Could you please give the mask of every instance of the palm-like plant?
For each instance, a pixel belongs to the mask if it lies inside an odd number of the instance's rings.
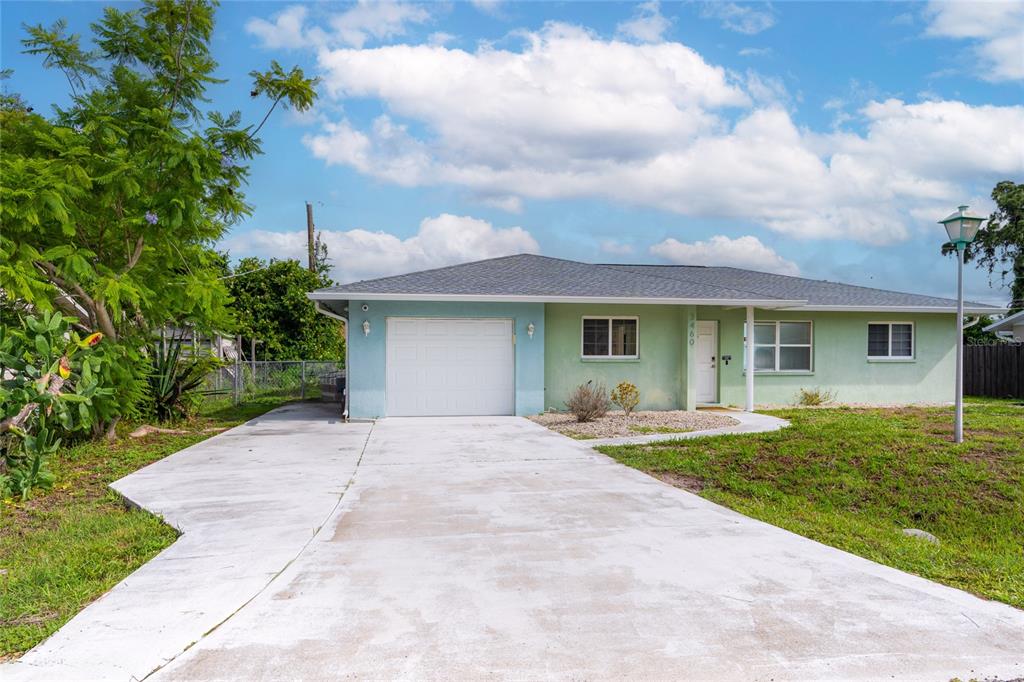
[[[160,421],[166,421],[188,417],[192,411],[208,372],[216,366],[218,360],[208,355],[183,355],[183,333],[177,333],[168,338],[162,339],[152,347],[152,370],[149,376],[149,382],[155,416]]]

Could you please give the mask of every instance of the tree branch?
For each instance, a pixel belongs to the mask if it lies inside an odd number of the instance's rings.
[[[112,341],[116,341],[118,337],[116,330],[106,309],[102,302],[98,302],[88,295],[80,285],[66,281],[58,274],[56,266],[45,261],[36,261],[37,266],[41,268],[55,285],[66,292],[74,292],[88,308],[90,313],[103,333]]]
[[[178,46],[175,58],[175,66],[176,70],[174,88],[171,103],[168,111],[172,116],[173,121],[173,112],[176,106],[180,91],[181,75],[181,60],[183,48],[189,31],[191,21],[192,3],[188,1],[185,5],[185,20],[182,29],[182,36]]]
[[[133,269],[138,262],[142,254],[144,245],[144,235],[140,235],[137,239],[133,253],[129,257],[126,267],[123,269],[122,274],[126,273]]]
[[[251,140],[259,131],[267,121],[279,102],[285,95],[282,95],[275,99],[272,105],[258,126],[247,137]]]

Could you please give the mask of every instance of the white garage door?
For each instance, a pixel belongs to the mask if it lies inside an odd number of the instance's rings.
[[[386,392],[386,412],[388,416],[449,415],[514,415],[514,352],[512,336],[512,321],[507,319],[451,319],[394,317],[387,319]]]

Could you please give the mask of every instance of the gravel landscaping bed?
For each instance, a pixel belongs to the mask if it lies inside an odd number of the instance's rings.
[[[610,412],[604,417],[591,422],[579,423],[572,414],[551,412],[529,417],[532,421],[568,436],[579,439],[607,438],[662,433],[674,433],[722,428],[738,424],[737,420],[719,412],[674,410],[672,411],[641,411],[632,413],[628,418],[620,411]]]

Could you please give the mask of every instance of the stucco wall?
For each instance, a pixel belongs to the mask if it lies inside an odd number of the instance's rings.
[[[755,374],[755,403],[760,404],[792,404],[799,389],[819,387],[834,391],[839,402],[880,404],[953,401],[955,354],[955,316],[950,314],[917,314],[774,311],[756,310],[755,320],[811,320],[813,324],[813,370],[809,373]],[[743,371],[743,330],[745,311],[700,306],[698,319],[719,321],[719,354],[733,356],[729,366],[719,365],[720,399],[722,404],[742,406],[745,398],[745,379]],[[909,321],[915,324],[915,358],[907,361],[868,361],[867,356],[868,322]]]
[[[515,355],[516,414],[529,415],[548,409],[564,409],[565,400],[576,386],[589,380],[601,381],[610,389],[625,379],[641,388],[641,409],[681,409],[694,404],[693,368],[687,366],[688,332],[696,319],[719,321],[719,355],[732,355],[729,366],[719,362],[719,391],[721,404],[742,406],[745,394],[742,338],[745,310],[708,307],[641,305],[459,303],[374,301],[366,313],[361,312],[362,300],[350,304],[349,363],[350,416],[369,419],[385,414],[385,319],[390,316],[453,317],[496,317],[513,319],[517,340]],[[756,320],[811,320],[814,324],[813,369],[811,373],[756,374],[755,397],[756,404],[792,404],[799,389],[819,387],[834,391],[839,402],[876,403],[951,402],[954,379],[954,316],[949,314],[815,313],[757,311]],[[626,360],[581,359],[581,321],[584,315],[639,317],[639,358]],[[915,358],[910,361],[870,361],[866,358],[868,321],[912,321],[915,325]],[[371,335],[364,337],[361,328],[363,319],[371,322]],[[534,339],[527,338],[526,325],[535,324]]]
[[[545,305],[545,409],[565,410],[565,401],[577,386],[590,380],[603,382],[609,391],[621,381],[631,381],[641,390],[640,409],[680,409],[683,405],[683,393],[685,378],[685,350],[684,339],[688,306],[638,305],[553,304]],[[638,359],[581,359],[581,332],[582,316],[634,316],[638,318]]]
[[[544,304],[528,303],[461,303],[394,301],[351,301],[349,309],[348,381],[351,418],[373,418],[385,415],[386,318],[403,316],[453,318],[463,317],[478,318],[508,318],[513,320],[516,337],[515,361],[516,415],[535,414],[543,410],[545,317]],[[362,325],[364,320],[370,321],[371,331],[370,336],[363,336]],[[526,326],[532,322],[536,329],[532,339],[528,337]],[[365,313],[360,309],[364,303],[370,307]]]
[[[728,366],[719,360],[719,396],[722,405],[743,406],[745,399],[745,380],[743,368],[743,337],[745,310],[687,306],[546,304],[545,408],[564,410],[564,402],[573,388],[589,380],[602,381],[609,389],[625,379],[637,385],[641,393],[641,409],[682,409],[694,403],[693,380],[687,390],[688,331],[693,311],[697,319],[719,321],[719,356],[732,355]],[[813,322],[813,371],[755,375],[755,403],[760,404],[792,404],[800,388],[822,388],[836,392],[836,401],[877,404],[952,401],[954,380],[954,315],[945,314],[912,314],[756,311],[756,320],[809,320]],[[584,315],[607,316],[619,315],[639,317],[639,360],[582,360],[580,346],[581,320]],[[869,321],[909,321],[915,324],[915,358],[907,361],[868,361],[867,356],[867,333]]]

